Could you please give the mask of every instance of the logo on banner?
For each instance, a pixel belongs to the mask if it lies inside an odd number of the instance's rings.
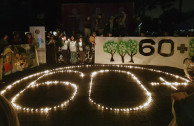
[[[124,39],[112,38],[112,40],[107,40],[105,38],[96,39],[102,41],[102,39],[104,39],[105,41],[97,46],[98,47],[102,48],[103,50],[102,52],[107,55],[100,55],[95,57],[96,63],[117,63],[115,64],[124,63],[135,63],[149,65],[165,65],[174,64],[171,66],[174,66],[175,59],[179,59],[176,63],[176,67],[183,68],[183,64],[184,59],[190,57],[194,57],[194,38],[170,38],[164,37],[166,38],[146,38],[140,39],[132,38],[128,38],[128,40]],[[163,61],[166,60],[166,62]]]
[[[39,28],[38,30],[37,28],[35,31],[36,34],[39,34],[40,32]]]

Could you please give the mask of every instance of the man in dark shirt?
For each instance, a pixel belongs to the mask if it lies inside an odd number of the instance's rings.
[[[91,23],[92,25],[91,21],[91,17],[88,16],[85,22],[84,34],[87,39],[91,34]]]
[[[102,35],[104,31],[104,22],[102,18],[102,14],[99,14],[96,20],[96,23],[98,35]]]

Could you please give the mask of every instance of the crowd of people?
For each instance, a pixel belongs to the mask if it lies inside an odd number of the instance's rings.
[[[47,49],[49,58],[52,57],[52,60],[48,60],[48,62],[52,63],[60,63],[64,62],[66,64],[73,64],[82,63],[82,64],[86,62],[88,63],[92,63],[94,58],[94,54],[95,38],[96,36],[107,37],[127,37],[129,36],[128,32],[129,28],[128,28],[126,23],[127,21],[127,15],[125,11],[123,10],[118,14],[114,16],[111,16],[105,21],[102,14],[98,14],[95,18],[90,16],[86,17],[85,21],[84,22],[84,26],[81,33],[78,33],[72,29],[72,32],[67,34],[61,30],[61,32],[56,35],[49,32],[47,33],[46,38]],[[1,35],[0,46],[0,53],[2,53],[5,47],[9,45],[16,45],[25,44],[36,45],[36,41],[31,33],[21,34],[18,32],[13,32],[15,33]],[[142,21],[140,18],[136,18],[136,23],[133,23],[134,27],[132,31],[134,32],[134,36],[138,36],[145,37],[150,36],[143,29]],[[169,32],[165,32],[160,36],[169,36]],[[178,36],[176,33],[174,36]],[[72,35],[67,35],[70,34]]]
[[[56,36],[55,36],[50,33],[48,33],[46,37],[47,51],[47,63],[50,64],[56,63],[73,64],[77,64],[92,63],[94,60],[94,50],[96,33],[94,31],[93,33],[89,38],[87,41],[82,35],[80,36],[72,35],[68,36],[63,32]],[[89,40],[89,44],[88,42]]]
[[[126,21],[127,15],[125,11],[121,11],[121,13],[119,15],[115,16],[110,16],[107,21],[105,21],[102,14],[97,15],[97,18],[93,19],[90,16],[86,17],[86,19],[84,23],[84,35],[85,37],[89,37],[92,33],[92,32],[96,32],[97,35],[102,36],[109,36],[107,35],[112,34],[114,36],[125,36],[127,35],[126,26]]]
[[[4,49],[8,46],[13,45],[28,44],[33,45],[31,44],[35,44],[35,40],[32,34],[30,33],[26,33],[25,36],[21,36],[18,32],[15,32],[12,34],[5,33],[1,35],[0,44],[0,53],[2,53]]]

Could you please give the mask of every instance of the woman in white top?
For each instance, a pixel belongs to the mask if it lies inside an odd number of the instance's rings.
[[[70,41],[69,39],[68,41],[65,35],[62,39],[62,46],[61,47],[63,59],[65,64],[67,64],[68,63],[69,51],[68,52],[69,46],[68,48]]]
[[[70,54],[70,61],[72,64],[76,64],[77,62],[77,43],[74,39],[74,36],[71,36],[71,40],[69,44]]]

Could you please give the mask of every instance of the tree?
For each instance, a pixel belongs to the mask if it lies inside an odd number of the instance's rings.
[[[137,54],[138,46],[138,42],[135,40],[129,40],[126,44],[127,46],[127,50],[126,48],[127,53],[131,58],[130,62],[134,63],[133,56]]]
[[[113,41],[109,41],[105,43],[104,44],[103,48],[104,52],[110,53],[111,54],[111,58],[110,61],[113,62],[114,60],[113,56],[116,52],[117,48],[117,43]]]
[[[127,44],[126,43],[128,42],[124,41],[119,41],[118,45],[117,46],[117,53],[121,56],[122,60],[122,63],[124,63],[124,58],[127,52]]]
[[[190,57],[194,57],[194,39],[191,39],[190,42],[189,46],[190,50],[189,55]]]

